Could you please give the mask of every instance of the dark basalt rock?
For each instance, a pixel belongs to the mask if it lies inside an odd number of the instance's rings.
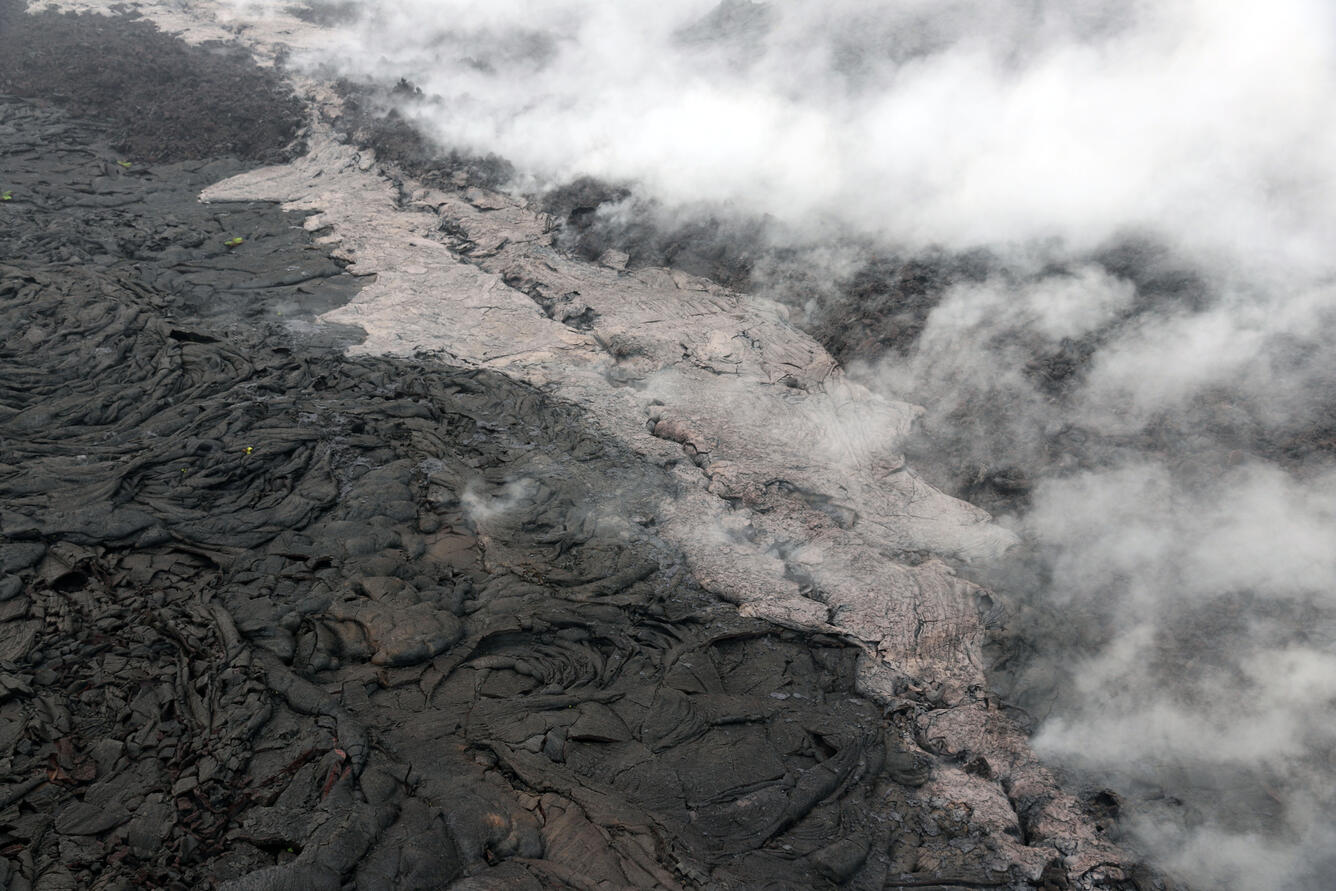
[[[593,438],[580,410],[497,374],[435,361],[345,357],[335,349],[353,334],[318,324],[315,314],[350,297],[358,284],[308,244],[296,221],[270,205],[198,205],[199,186],[236,168],[234,161],[121,168],[102,128],[8,98],[0,103],[0,134],[15,195],[0,214],[0,549],[7,599],[0,603],[4,695],[0,700],[0,867],[9,887],[433,888],[458,879],[457,887],[830,887],[969,878],[1004,885],[1014,877],[976,845],[949,846],[963,825],[916,811],[914,792],[934,763],[906,740],[904,727],[854,690],[855,648],[749,620],[693,584],[679,555],[647,525],[599,523],[590,498],[612,493],[643,516],[674,489],[667,473]],[[936,851],[928,872],[913,867],[919,847]]]
[[[504,185],[515,175],[513,165],[496,155],[477,155],[442,147],[426,136],[402,113],[403,108],[433,102],[420,89],[402,79],[389,90],[375,83],[358,83],[343,79],[335,85],[343,100],[342,113],[336,123],[337,128],[356,144],[374,146],[381,157],[398,165],[424,183],[439,187],[472,186],[494,188]]]
[[[598,435],[581,408],[499,374],[424,356],[400,359],[343,356],[361,332],[319,320],[355,295],[361,282],[309,241],[299,219],[268,204],[199,204],[202,187],[285,152],[299,132],[300,109],[270,75],[227,48],[190,49],[126,18],[19,16],[15,0],[0,0],[0,23],[24,51],[0,63],[0,98],[0,145],[9,200],[0,206],[0,812],[0,885],[6,887],[437,888],[658,887],[1129,887],[1118,867],[1070,877],[1062,862],[1027,879],[959,800],[923,788],[940,775],[993,776],[983,755],[934,743],[933,720],[949,718],[939,689],[899,688],[886,710],[855,690],[856,647],[748,618],[695,584],[680,553],[657,533],[656,510],[679,494],[674,476]],[[394,102],[431,101],[404,83],[386,93],[348,87],[344,131],[429,184],[494,186],[511,174],[497,158],[446,157],[388,110]],[[713,223],[664,235],[648,227],[631,265],[667,261],[741,282],[753,265]],[[606,248],[594,209],[619,195],[596,183],[555,198],[548,209],[585,240],[557,244],[591,256]],[[1029,836],[1047,788],[1013,800],[1016,839]],[[574,305],[536,298],[548,313],[580,328]],[[856,525],[858,514],[833,501],[819,505],[838,526]],[[309,3],[310,18],[345,15],[349,3]],[[929,310],[933,278],[915,312]]]
[[[110,143],[130,162],[195,160],[227,156],[250,161],[274,161],[287,157],[304,119],[301,106],[277,71],[256,68],[245,50],[220,46],[190,47],[145,23],[125,16],[63,15],[49,11],[25,16],[23,0],[0,0],[0,36],[5,50],[0,56],[0,93],[57,102],[77,116],[94,117],[108,125]]]

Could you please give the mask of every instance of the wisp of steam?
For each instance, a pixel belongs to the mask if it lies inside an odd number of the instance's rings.
[[[1000,688],[1035,716],[1035,744],[1046,757],[1121,795],[1133,841],[1199,888],[1325,888],[1336,867],[1336,709],[1336,277],[1336,6],[1328,0],[1033,0],[1016,4],[969,0],[364,0],[328,46],[296,61],[320,70],[391,85],[403,77],[422,92],[402,109],[444,148],[501,155],[515,166],[514,190],[540,192],[585,175],[619,185],[631,197],[598,210],[612,229],[637,201],[668,221],[701,214],[759,224],[767,243],[751,279],[761,292],[802,284],[812,320],[850,299],[839,284],[869,256],[983,256],[976,271],[943,282],[911,343],[857,357],[850,370],[875,388],[926,406],[920,454],[960,490],[959,469],[1008,469],[1026,496],[993,505],[1028,543],[1003,566],[982,569],[1013,604],[1012,632],[1032,654],[997,675]]]

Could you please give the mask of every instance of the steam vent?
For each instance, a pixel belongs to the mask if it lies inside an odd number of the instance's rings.
[[[989,3],[982,0],[549,0],[0,0],[0,890],[213,889],[217,891],[759,889],[1090,891],[1321,891],[1336,881],[1336,117],[1336,14],[1321,0]]]

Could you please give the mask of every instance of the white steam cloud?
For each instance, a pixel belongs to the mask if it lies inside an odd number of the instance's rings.
[[[1336,432],[1336,5],[1327,0],[1040,0],[1008,4],[971,0],[367,0],[328,47],[300,55],[300,64],[388,83],[405,77],[425,95],[402,109],[445,147],[500,155],[516,165],[518,189],[540,189],[586,175],[626,184],[670,213],[698,208],[733,219],[766,218],[790,252],[791,271],[757,268],[752,280],[763,289],[811,288],[810,317],[869,249],[899,256],[986,249],[988,272],[945,289],[911,348],[854,370],[869,384],[925,404],[928,437],[962,464],[1024,467],[1034,496],[1015,518],[1044,566],[1024,605],[1063,629],[1033,671],[1064,679],[1035,737],[1040,749],[1126,794],[1139,841],[1201,888],[1329,888],[1336,782],[1336,476],[1330,468]],[[1102,252],[1132,236],[1161,251],[1110,264]],[[487,516],[529,494],[519,489],[469,506]],[[1178,287],[1142,273],[1165,261],[1187,273]],[[1038,357],[1068,356],[1075,371],[1047,379]],[[1161,789],[1184,806],[1134,805],[1145,789]]]
[[[1039,751],[1072,764],[1122,773],[1124,784],[1155,783],[1186,800],[1190,831],[1179,813],[1144,812],[1137,820],[1144,844],[1199,887],[1316,889],[1327,887],[1336,864],[1336,833],[1326,817],[1336,800],[1331,753],[1336,750],[1336,574],[1336,473],[1300,482],[1273,467],[1248,465],[1224,471],[1205,489],[1185,485],[1162,466],[1131,466],[1051,481],[1041,487],[1028,520],[1033,536],[1057,553],[1047,606],[1069,621],[1103,624],[1105,644],[1076,659],[1058,659],[1072,680],[1034,742]]]
[[[906,246],[1008,244],[1057,237],[1078,248],[1094,245],[1128,227],[1155,232],[1194,251],[1286,268],[1325,266],[1336,227],[1336,117],[1329,112],[1335,79],[1336,8],[1324,0],[1162,0],[1045,0],[1007,5],[961,0],[792,0],[782,3],[638,0],[375,0],[335,53],[344,72],[406,77],[441,102],[420,111],[427,129],[449,145],[502,154],[529,175],[554,181],[585,174],[632,182],[667,203],[722,202],[799,227],[834,221]]]

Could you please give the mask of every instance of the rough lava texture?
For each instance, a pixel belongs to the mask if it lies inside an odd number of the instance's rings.
[[[0,143],[11,200],[0,206],[0,619],[0,878],[11,887],[431,888],[824,887],[1148,888],[1162,886],[1116,846],[1098,809],[1065,792],[988,690],[981,655],[989,598],[952,566],[999,553],[1013,542],[981,512],[926,485],[896,452],[917,412],[848,382],[822,347],[787,324],[785,309],[670,269],[629,270],[615,252],[593,265],[559,251],[549,217],[515,198],[467,183],[426,187],[332,132],[339,97],[325,85],[306,82],[306,153],[255,171],[229,160],[124,167],[107,129],[13,97],[0,100]],[[235,32],[272,62],[284,42],[318,41],[318,26],[293,16],[241,22],[231,4],[135,4],[144,16],[195,41]],[[79,18],[88,46],[134,39],[142,29],[118,19]]]
[[[0,2],[5,51],[0,61],[0,93],[57,101],[76,115],[93,116],[108,125],[111,144],[130,159],[146,163],[230,156],[246,160],[273,161],[289,157],[302,119],[300,103],[276,72],[249,64],[250,53],[238,46],[212,43],[207,53],[194,50],[145,21],[93,19],[47,11],[25,16],[17,0]]]

